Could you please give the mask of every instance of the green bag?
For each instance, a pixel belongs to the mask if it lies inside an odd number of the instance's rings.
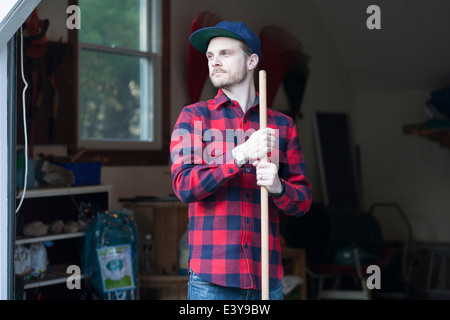
[[[83,272],[87,278],[93,293],[97,295],[99,299],[114,300],[132,300],[136,299],[138,284],[139,267],[138,260],[138,235],[136,225],[132,215],[125,211],[107,212],[99,212],[90,224],[88,228],[83,246],[81,259]]]

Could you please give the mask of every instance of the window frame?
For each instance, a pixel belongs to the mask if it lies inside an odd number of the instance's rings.
[[[170,161],[169,149],[170,137],[170,48],[170,1],[159,0],[159,19],[158,23],[161,27],[161,30],[156,30],[159,34],[159,54],[154,55],[150,52],[151,59],[156,59],[155,81],[154,92],[158,91],[154,109],[155,113],[154,130],[155,143],[143,142],[120,142],[129,146],[118,147],[118,142],[112,142],[109,146],[101,145],[95,143],[85,144],[80,144],[79,131],[79,119],[78,115],[79,109],[79,57],[81,48],[78,39],[78,29],[69,30],[69,43],[73,44],[74,56],[74,88],[75,92],[74,96],[75,100],[74,121],[76,121],[75,132],[74,136],[76,141],[73,144],[75,150],[84,149],[84,156],[99,159],[103,165],[110,166],[167,165]],[[69,5],[78,5],[78,0],[69,0]],[[149,43],[149,51],[154,47],[155,43]],[[153,42],[155,38],[153,34],[148,36]],[[94,49],[98,45],[87,45]],[[81,11],[81,22],[82,20],[82,9]]]

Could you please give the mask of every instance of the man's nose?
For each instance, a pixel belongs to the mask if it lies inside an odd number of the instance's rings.
[[[211,58],[211,66],[216,67],[221,65],[221,61],[219,57],[218,56],[214,56],[216,57]]]

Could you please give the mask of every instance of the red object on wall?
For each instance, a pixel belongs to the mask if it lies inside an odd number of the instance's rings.
[[[29,36],[27,39],[31,41],[31,45],[25,54],[29,57],[36,58],[41,57],[45,54],[47,47],[47,39],[45,35],[49,25],[49,19],[41,20],[38,15],[37,9],[34,9],[30,15],[25,22],[25,26]]]
[[[259,64],[259,69],[267,71],[267,101],[268,107],[272,107],[275,96],[282,82],[290,68],[299,55],[303,47],[301,42],[294,37],[293,35],[281,28],[276,26],[266,26],[261,31],[260,35],[262,58]]]
[[[196,49],[189,43],[187,62],[187,81],[190,100],[191,104],[197,102],[200,98],[204,85],[209,73],[206,58],[204,53],[202,53]],[[207,27],[211,27],[222,21],[219,17],[212,13],[204,11],[198,14],[192,22],[191,27],[190,34],[199,29]]]

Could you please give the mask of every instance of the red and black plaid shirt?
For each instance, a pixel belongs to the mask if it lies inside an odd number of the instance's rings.
[[[229,99],[220,89],[215,99],[199,102],[183,108],[173,130],[170,149],[171,153],[173,188],[176,195],[182,202],[189,203],[189,265],[196,274],[206,280],[219,285],[244,288],[261,289],[261,223],[260,188],[256,183],[256,169],[249,162],[240,167],[234,161],[231,154],[232,149],[246,140],[251,133],[259,129],[259,104],[254,105],[244,114],[238,103]],[[269,160],[279,163],[279,176],[284,183],[284,192],[278,196],[269,195],[269,287],[282,279],[283,271],[279,239],[279,209],[289,215],[302,216],[309,210],[311,202],[311,185],[306,176],[306,169],[295,125],[292,119],[277,111],[268,108],[267,113],[267,126],[276,130],[277,144],[269,156]]]

